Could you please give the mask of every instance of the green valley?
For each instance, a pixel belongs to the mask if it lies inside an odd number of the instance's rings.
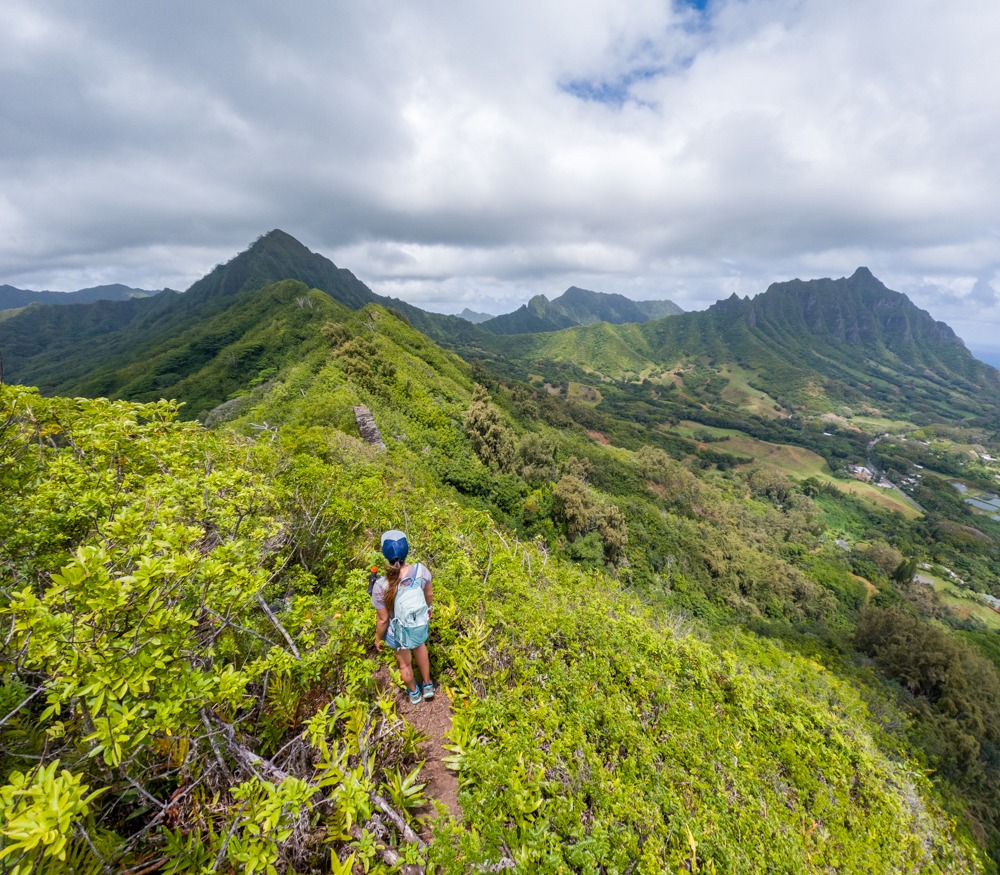
[[[1000,474],[998,373],[973,361],[952,333],[862,270],[847,280],[779,284],[757,297],[648,321],[505,335],[375,296],[348,273],[275,231],[181,295],[55,308],[32,307],[0,322],[0,490],[0,866],[8,872],[166,872],[997,873],[1000,857],[1000,628],[984,596],[1000,597],[1000,522],[969,504],[954,483],[985,497]],[[399,527],[434,574],[435,610],[429,649],[450,712],[442,761],[457,776],[460,819],[435,801],[427,746],[401,697],[395,660],[373,648],[374,615],[365,585],[382,530]],[[365,406],[381,430],[384,451],[359,437],[356,407]]]

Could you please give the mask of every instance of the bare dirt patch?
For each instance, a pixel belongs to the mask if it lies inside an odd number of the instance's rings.
[[[434,699],[413,705],[404,691],[392,682],[388,668],[382,665],[375,674],[380,689],[391,691],[399,714],[428,738],[420,745],[425,761],[420,780],[426,782],[425,793],[428,799],[440,802],[455,819],[461,820],[461,809],[458,802],[458,782],[454,774],[446,767],[444,760],[448,753],[443,747],[452,726],[450,700],[444,689],[436,684]],[[431,831],[428,825],[424,830],[424,839],[429,840]],[[433,814],[433,808],[429,805],[426,814]]]

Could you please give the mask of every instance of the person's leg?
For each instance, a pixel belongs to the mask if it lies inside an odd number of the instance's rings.
[[[427,649],[426,642],[413,651],[413,655],[415,659],[421,675],[425,684],[430,683],[430,678],[429,655]]]
[[[408,691],[413,690],[415,686],[412,667],[412,662],[411,651],[400,647],[395,653],[401,677],[405,686]]]
[[[429,657],[426,644],[422,644],[421,646],[413,651],[418,667],[423,678],[423,682],[420,688],[424,700],[429,701],[435,697],[435,690],[430,676]]]

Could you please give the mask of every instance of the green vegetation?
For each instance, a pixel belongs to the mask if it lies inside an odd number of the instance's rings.
[[[931,581],[933,587],[941,602],[945,606],[962,622],[977,621],[985,627],[1000,632],[1000,614],[982,602],[976,592],[963,588],[937,575],[922,572],[921,576]]]
[[[947,333],[862,274],[834,287],[851,313],[823,298],[823,284],[779,285],[766,301],[738,301],[644,325],[597,325],[545,335],[492,339],[471,325],[455,336],[471,365],[429,340],[418,312],[366,303],[360,283],[312,260],[319,281],[345,283],[343,301],[281,274],[302,254],[272,234],[182,296],[162,295],[139,355],[123,352],[128,333],[106,335],[108,357],[92,367],[88,392],[129,395],[132,401],[50,398],[14,385],[0,388],[0,857],[4,871],[394,872],[409,864],[437,872],[997,872],[1000,859],[1000,638],[988,616],[964,609],[1000,592],[1000,523],[972,510],[952,484],[959,480],[985,496],[999,475],[992,384],[953,349]],[[436,576],[432,664],[452,706],[448,761],[458,775],[462,821],[426,805],[419,737],[379,680],[394,662],[375,653],[365,579],[381,530],[399,525]],[[388,447],[383,453],[358,439],[354,408],[369,407]],[[847,476],[854,465],[889,476],[911,499]],[[66,373],[93,352],[92,311]],[[418,837],[422,817],[436,820],[430,844]],[[802,337],[822,327],[825,338],[804,350]]]
[[[384,459],[345,435],[308,428],[282,429],[276,441],[248,441],[175,421],[174,405],[52,399],[7,386],[3,391],[4,514],[4,612],[12,632],[3,651],[5,719],[2,732],[4,822],[0,850],[10,871],[94,871],[157,864],[168,872],[210,867],[243,871],[312,870],[331,860],[364,859],[370,871],[389,871],[403,860],[457,872],[510,861],[523,871],[660,871],[682,867],[747,873],[778,864],[790,871],[977,871],[970,843],[951,828],[928,783],[902,762],[853,689],[810,659],[747,635],[731,636],[724,650],[690,637],[682,622],[641,606],[602,575],[581,572],[503,534],[487,515],[462,507],[430,484],[407,478],[417,456],[404,444]],[[452,748],[469,821],[439,823],[431,846],[387,841],[370,830],[380,803],[404,799],[401,788],[416,764],[414,738],[375,683],[363,569],[374,555],[369,534],[401,517],[436,574],[435,674],[445,677],[455,708]]]
[[[644,322],[678,314],[683,311],[675,304],[667,300],[637,302],[618,294],[600,293],[572,287],[556,299],[549,301],[542,295],[536,296],[513,313],[486,319],[480,323],[485,330],[498,334],[517,334],[560,330],[568,327],[602,322],[615,324]]]
[[[737,407],[758,415],[765,416],[778,417],[782,415],[780,405],[765,393],[753,387],[750,383],[753,377],[751,373],[737,366],[731,366],[723,369],[722,373],[728,380],[728,384],[722,391],[720,396],[722,400]]]
[[[168,290],[154,297],[52,307],[33,306],[2,322],[0,345],[4,353],[5,381],[37,386],[45,392],[143,400],[178,397],[188,402],[185,417],[201,416],[271,368],[275,372],[294,357],[297,345],[313,334],[302,330],[311,319],[331,319],[331,310],[355,310],[374,301],[395,308],[420,329],[440,338],[465,339],[472,349],[475,338],[488,335],[463,320],[431,314],[402,302],[376,295],[348,271],[310,250],[278,229],[260,238],[247,250],[192,285],[183,295]],[[308,295],[309,289],[319,289],[324,294]]]
[[[593,325],[560,332],[501,338],[493,345],[503,356],[497,363],[512,373],[542,372],[549,380],[559,372],[551,366],[571,363],[580,373],[592,372],[614,381],[648,381],[640,397],[653,402],[671,384],[651,375],[680,374],[683,392],[674,392],[673,402],[693,401],[768,419],[797,413],[862,415],[876,421],[902,419],[919,425],[963,419],[972,424],[995,423],[1000,380],[995,370],[975,361],[951,331],[911,304],[904,296],[887,289],[867,271],[860,270],[848,280],[777,283],[753,300],[732,297],[702,312],[687,313],[638,325]]]

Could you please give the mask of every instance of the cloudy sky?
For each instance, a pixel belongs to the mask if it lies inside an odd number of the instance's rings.
[[[109,282],[182,289],[272,228],[281,228],[353,272],[375,290],[441,312],[507,312],[539,292],[553,298],[571,284],[641,299],[670,298],[686,309],[701,309],[720,297],[758,293],[774,280],[850,275],[861,264],[952,327],[974,348],[1000,347],[1000,3],[991,0],[508,0],[331,2],[252,0],[4,0],[0,5],[0,282],[33,289],[73,289]]]

